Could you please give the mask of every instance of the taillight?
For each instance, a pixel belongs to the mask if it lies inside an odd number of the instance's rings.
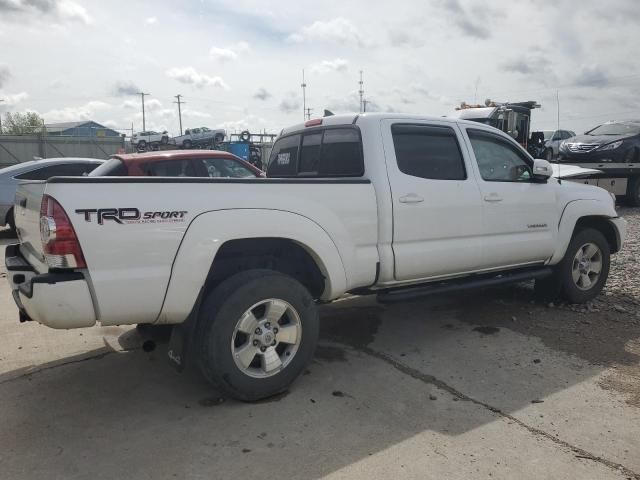
[[[40,230],[44,253],[47,263],[50,268],[86,268],[86,263],[74,229],[66,213],[60,204],[53,198],[45,194],[42,199],[40,221]]]

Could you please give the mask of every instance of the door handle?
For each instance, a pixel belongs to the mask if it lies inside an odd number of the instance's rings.
[[[487,202],[499,202],[503,200],[502,196],[501,198],[497,193],[491,193],[493,194],[486,195],[484,196],[484,200]]]
[[[414,193],[411,193],[399,198],[399,202],[402,203],[419,203],[424,201],[424,198]]]

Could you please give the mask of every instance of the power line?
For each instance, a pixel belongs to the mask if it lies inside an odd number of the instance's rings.
[[[174,96],[177,98],[177,102],[172,102],[178,105],[179,125],[180,132],[180,136],[184,135],[183,134],[182,122],[181,113],[181,104],[185,104],[186,102],[181,101],[182,94],[178,94]]]
[[[150,95],[149,93],[138,92],[140,93],[136,93],[141,96],[142,110],[142,115],[143,131],[146,131],[145,110],[144,103],[144,97]]]

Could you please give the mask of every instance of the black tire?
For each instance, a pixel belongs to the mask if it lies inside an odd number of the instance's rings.
[[[146,145],[147,147],[146,141],[142,140],[141,141],[140,140],[136,146],[136,148],[139,150],[146,150]]]
[[[588,228],[579,231],[575,234],[570,243],[563,259],[558,266],[557,274],[559,274],[562,291],[562,297],[570,303],[585,303],[594,298],[600,293],[606,282],[608,276],[610,265],[610,247],[604,235],[598,230]],[[592,287],[587,290],[580,289],[574,281],[572,275],[574,258],[581,247],[589,242],[600,248],[602,265],[599,277],[594,283]]]
[[[250,140],[251,136],[250,132],[247,130],[243,131],[239,134],[240,141],[247,143]]]
[[[272,270],[255,269],[239,273],[227,279],[207,295],[200,310],[196,339],[198,356],[201,371],[207,380],[227,394],[242,401],[254,401],[272,396],[285,391],[290,385],[304,370],[313,357],[318,337],[319,323],[316,305],[308,290],[294,278]],[[264,378],[255,378],[242,371],[236,364],[231,347],[236,326],[241,317],[251,306],[268,299],[279,299],[289,303],[299,315],[301,332],[300,341],[292,359],[277,374]]]
[[[546,149],[544,153],[544,158],[548,161],[552,161],[553,159],[553,150],[551,149]]]
[[[186,149],[190,149],[192,147],[192,143],[191,140],[184,140],[183,143],[183,148]]]
[[[627,203],[633,206],[640,206],[640,177],[636,177],[630,180],[628,185],[626,197]]]

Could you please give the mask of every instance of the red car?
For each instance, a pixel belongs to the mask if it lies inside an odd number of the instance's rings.
[[[90,176],[151,176],[174,177],[244,178],[264,177],[266,173],[240,158],[228,152],[212,150],[189,151],[181,150],[173,151],[159,151],[143,153],[113,155],[110,159],[92,172]]]

